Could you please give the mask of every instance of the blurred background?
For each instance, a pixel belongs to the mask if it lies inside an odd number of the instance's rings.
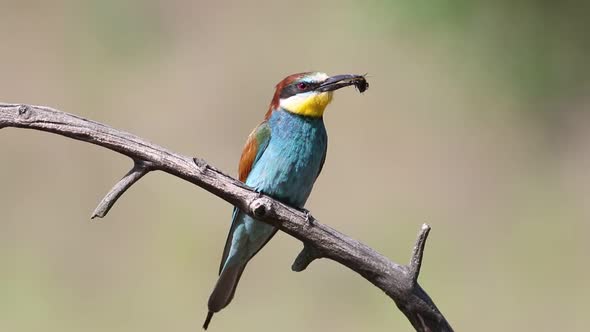
[[[261,1],[249,4],[239,1],[0,1],[0,102],[48,105],[128,131],[183,154],[200,156],[227,173],[235,174],[243,142],[265,113],[276,83],[288,74],[317,69],[331,74],[368,73],[371,88],[361,96],[353,88],[338,91],[324,118],[330,135],[329,157],[307,206],[319,219],[401,263],[407,262],[419,227],[425,221],[433,226],[420,281],[457,331],[586,331],[588,324],[590,229],[590,51],[588,1],[509,1]],[[149,174],[127,193],[104,220],[89,221],[90,214],[105,193],[131,166],[130,160],[109,150],[46,133],[7,128],[0,132],[0,331],[199,331],[205,315],[207,299],[216,280],[219,261],[230,222],[231,206],[201,189],[164,173]],[[316,261],[302,274],[289,269],[302,244],[281,233],[249,264],[232,305],[214,318],[210,331],[322,331],[412,331],[411,325],[387,297],[356,274],[329,260]]]

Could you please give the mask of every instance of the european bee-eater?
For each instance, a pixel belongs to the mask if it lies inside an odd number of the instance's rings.
[[[332,100],[333,91],[354,84],[361,93],[369,87],[363,75],[339,75],[331,77],[322,72],[309,72],[290,75],[277,84],[275,93],[263,122],[255,128],[249,136],[242,153],[238,169],[239,180],[259,192],[270,196],[288,205],[299,208],[303,207],[322,168],[326,157],[328,136],[323,121],[323,114],[326,107]],[[218,280],[208,302],[208,314],[202,328],[207,329],[213,314],[227,306],[233,298],[238,282],[248,262],[273,236],[278,231],[275,227],[256,220],[234,207],[231,226],[224,249],[220,267]]]

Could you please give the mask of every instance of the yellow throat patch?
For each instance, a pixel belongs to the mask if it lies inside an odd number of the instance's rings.
[[[299,94],[280,100],[280,106],[284,109],[292,113],[304,116],[315,117],[321,117],[323,114],[327,105],[333,100],[333,94],[332,90],[327,92],[311,92]]]

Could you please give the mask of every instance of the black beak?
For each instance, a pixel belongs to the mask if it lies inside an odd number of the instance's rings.
[[[357,75],[346,74],[342,75],[338,75],[332,76],[325,80],[315,91],[323,92],[332,91],[348,86],[353,85],[362,93],[368,89],[369,85],[364,76],[365,75]]]

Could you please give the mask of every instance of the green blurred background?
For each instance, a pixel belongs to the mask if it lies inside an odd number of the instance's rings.
[[[371,87],[363,96],[350,89],[339,91],[325,118],[331,139],[327,162],[307,206],[318,219],[371,246],[398,262],[407,262],[419,226],[425,221],[433,225],[420,281],[457,331],[585,331],[589,323],[590,141],[590,51],[588,3],[571,1],[262,1],[247,4],[241,1],[0,1],[0,101],[48,105],[123,129],[185,154],[199,156],[233,175],[245,138],[266,112],[276,82],[291,73],[310,70],[340,73],[368,73]],[[231,206],[191,184],[161,173],[150,174],[131,189],[103,221],[91,222],[88,217],[101,198],[132,164],[127,158],[91,145],[40,132],[8,129],[0,130],[0,331],[199,331],[230,222]],[[331,261],[316,261],[303,274],[289,271],[301,244],[281,233],[249,264],[232,305],[214,318],[211,331],[322,331],[411,331],[411,326],[390,300],[362,278]]]

